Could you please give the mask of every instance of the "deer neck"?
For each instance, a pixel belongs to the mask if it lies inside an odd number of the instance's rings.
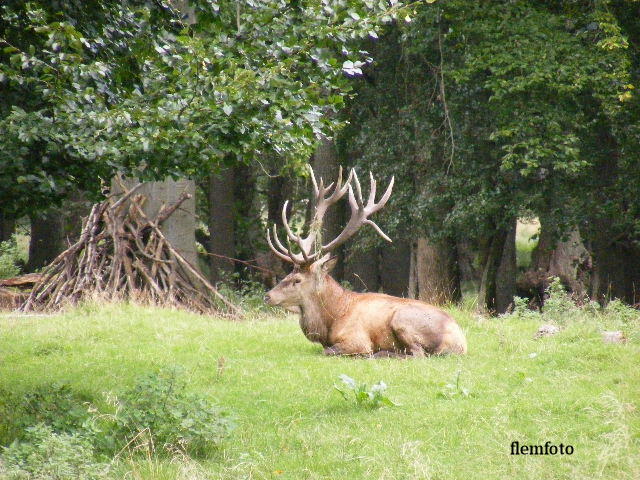
[[[335,322],[343,317],[347,310],[350,303],[350,298],[352,293],[344,289],[332,278],[328,275],[325,275],[320,286],[315,292],[304,299],[301,306],[300,325],[305,335],[309,340],[320,343],[324,346],[329,346],[329,336],[332,328]]]

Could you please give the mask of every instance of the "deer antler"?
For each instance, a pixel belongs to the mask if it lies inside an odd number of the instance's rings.
[[[350,183],[348,188],[349,196],[349,202],[351,209],[351,215],[347,224],[341,233],[336,238],[326,245],[322,246],[322,253],[330,252],[341,245],[354,235],[363,224],[371,225],[382,238],[390,242],[392,241],[381,229],[377,224],[368,218],[369,216],[383,208],[389,199],[391,195],[394,182],[394,177],[392,177],[387,189],[378,203],[375,202],[376,188],[377,184],[370,171],[370,191],[366,206],[363,201],[361,186],[357,174],[353,170],[353,177],[355,185],[355,194]]]
[[[289,224],[286,212],[288,201],[284,204],[282,211],[282,220],[287,236],[287,247],[283,245],[278,236],[276,226],[273,226],[274,246],[269,229],[267,229],[267,241],[271,249],[279,258],[297,265],[308,265],[330,252],[348,240],[364,224],[370,224],[386,241],[392,241],[368,216],[380,210],[387,202],[391,194],[394,182],[393,178],[379,202],[375,203],[376,183],[370,171],[371,190],[366,205],[363,203],[361,186],[355,170],[351,170],[345,183],[342,182],[342,167],[340,167],[337,182],[324,186],[324,181],[321,176],[319,185],[312,169],[309,165],[313,187],[315,206],[314,213],[308,236],[304,238],[294,234]],[[319,240],[324,217],[328,208],[342,198],[349,191],[349,201],[351,208],[351,217],[344,230],[334,240],[323,246]],[[295,242],[301,253],[293,253],[291,249],[291,242]],[[355,195],[351,184],[352,179],[355,184]]]

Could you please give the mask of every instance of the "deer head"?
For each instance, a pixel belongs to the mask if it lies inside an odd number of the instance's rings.
[[[294,234],[289,224],[287,213],[288,200],[284,205],[282,211],[282,220],[286,235],[286,247],[279,239],[276,226],[273,224],[273,240],[271,236],[271,231],[267,228],[267,240],[271,249],[279,258],[293,264],[293,271],[288,275],[265,296],[265,301],[271,305],[278,305],[291,308],[302,305],[305,299],[310,298],[323,288],[326,276],[336,263],[331,253],[353,236],[362,225],[371,225],[381,237],[390,242],[390,238],[368,217],[385,206],[391,194],[394,182],[392,178],[382,198],[376,203],[376,181],[370,172],[370,190],[366,205],[363,199],[361,185],[355,170],[351,170],[345,183],[341,166],[337,181],[326,186],[322,177],[317,181],[313,169],[309,166],[313,186],[314,202],[313,217],[306,237]],[[324,244],[321,237],[323,221],[327,209],[347,194],[351,210],[350,218],[342,232],[336,238]]]

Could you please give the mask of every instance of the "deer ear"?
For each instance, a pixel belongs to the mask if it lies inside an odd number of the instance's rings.
[[[317,275],[324,273],[329,273],[335,266],[337,262],[338,256],[330,257],[328,255],[316,261],[310,265],[309,270],[313,273]]]
[[[327,273],[329,273],[333,270],[336,265],[338,261],[338,258],[339,257],[335,256],[330,258],[322,264],[322,270]]]

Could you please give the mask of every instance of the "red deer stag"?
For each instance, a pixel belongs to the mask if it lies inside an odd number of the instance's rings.
[[[294,265],[293,271],[265,295],[267,304],[281,306],[293,311],[299,311],[301,329],[309,340],[322,344],[326,355],[422,356],[429,354],[465,353],[467,349],[466,339],[460,327],[449,314],[424,302],[376,293],[357,293],[342,288],[328,273],[336,262],[330,253],[353,236],[362,225],[369,224],[386,240],[391,241],[383,231],[368,217],[384,207],[392,192],[393,178],[381,199],[376,203],[376,182],[370,172],[371,187],[367,202],[363,201],[361,186],[354,169],[343,184],[341,167],[336,184],[325,186],[322,178],[317,182],[313,170],[309,166],[315,198],[315,208],[308,235],[304,238],[293,233],[287,218],[287,200],[282,210],[282,220],[288,238],[286,247],[278,238],[277,229],[273,225],[273,242],[268,229],[267,236],[269,246],[278,257]],[[323,218],[328,208],[348,193],[351,215],[345,228],[336,238],[325,244],[320,240]],[[296,244],[298,252],[292,251],[292,244]]]

